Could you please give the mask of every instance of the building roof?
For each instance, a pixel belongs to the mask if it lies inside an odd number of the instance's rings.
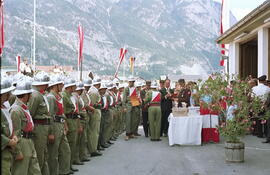
[[[266,1],[251,12],[238,22],[225,32],[225,33],[218,37],[217,42],[219,44],[227,44],[233,41],[235,38],[244,33],[249,33],[258,27],[264,25],[266,19],[267,21],[270,17],[270,0],[266,0]]]

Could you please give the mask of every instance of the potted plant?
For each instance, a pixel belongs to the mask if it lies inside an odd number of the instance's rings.
[[[218,128],[220,135],[224,137],[226,141],[225,144],[225,151],[226,161],[231,162],[244,162],[244,152],[245,144],[241,140],[250,130],[252,125],[251,116],[257,116],[258,113],[262,111],[262,105],[260,99],[252,94],[252,90],[249,85],[247,81],[243,81],[236,77],[235,76],[233,81],[229,81],[229,75],[225,75],[217,73],[209,77],[209,79],[204,82],[200,82],[200,87],[198,93],[201,98],[208,96],[211,100],[207,102],[201,101],[202,108],[207,108],[211,111],[219,112],[220,124]]]

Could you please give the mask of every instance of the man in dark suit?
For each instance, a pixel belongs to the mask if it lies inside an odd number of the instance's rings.
[[[143,127],[145,135],[145,137],[148,137],[149,126],[148,119],[148,107],[147,103],[146,105],[144,101],[146,93],[150,90],[151,82],[152,81],[146,81],[146,85],[140,92],[140,96],[142,100],[142,111]]]
[[[166,79],[164,87],[160,89],[161,97],[161,107],[162,115],[161,126],[161,130],[160,135],[162,136],[164,133],[164,136],[167,136],[168,128],[169,127],[168,118],[170,114],[172,111],[172,95],[174,94],[174,90],[170,88],[170,80],[168,79]]]
[[[179,79],[178,82],[180,86],[181,89],[178,95],[178,107],[183,107],[182,104],[182,102],[186,103],[188,108],[190,105],[191,90],[188,88],[187,87],[184,79]]]

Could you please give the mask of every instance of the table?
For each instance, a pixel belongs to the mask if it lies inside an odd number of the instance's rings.
[[[171,146],[175,144],[184,145],[201,145],[201,138],[203,123],[203,117],[199,115],[195,115],[184,117],[174,117],[172,113],[171,113],[169,117],[169,131],[168,129],[169,145]]]
[[[219,135],[217,127],[218,123],[218,116],[216,115],[207,115],[193,114],[189,116],[185,117],[174,117],[172,113],[171,113],[169,117],[169,131],[168,129],[169,145],[171,146],[175,144],[184,145],[201,145],[202,142],[206,143],[212,141],[216,142],[217,144],[219,141]]]

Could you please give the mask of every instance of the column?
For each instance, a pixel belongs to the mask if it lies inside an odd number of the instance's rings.
[[[239,50],[240,48],[239,43],[233,42],[234,43],[230,43],[229,48],[229,73],[230,75],[234,75],[239,74],[239,61],[240,55],[238,54],[240,54]]]
[[[258,32],[258,77],[259,77],[263,75],[268,75],[268,28],[260,28]]]

